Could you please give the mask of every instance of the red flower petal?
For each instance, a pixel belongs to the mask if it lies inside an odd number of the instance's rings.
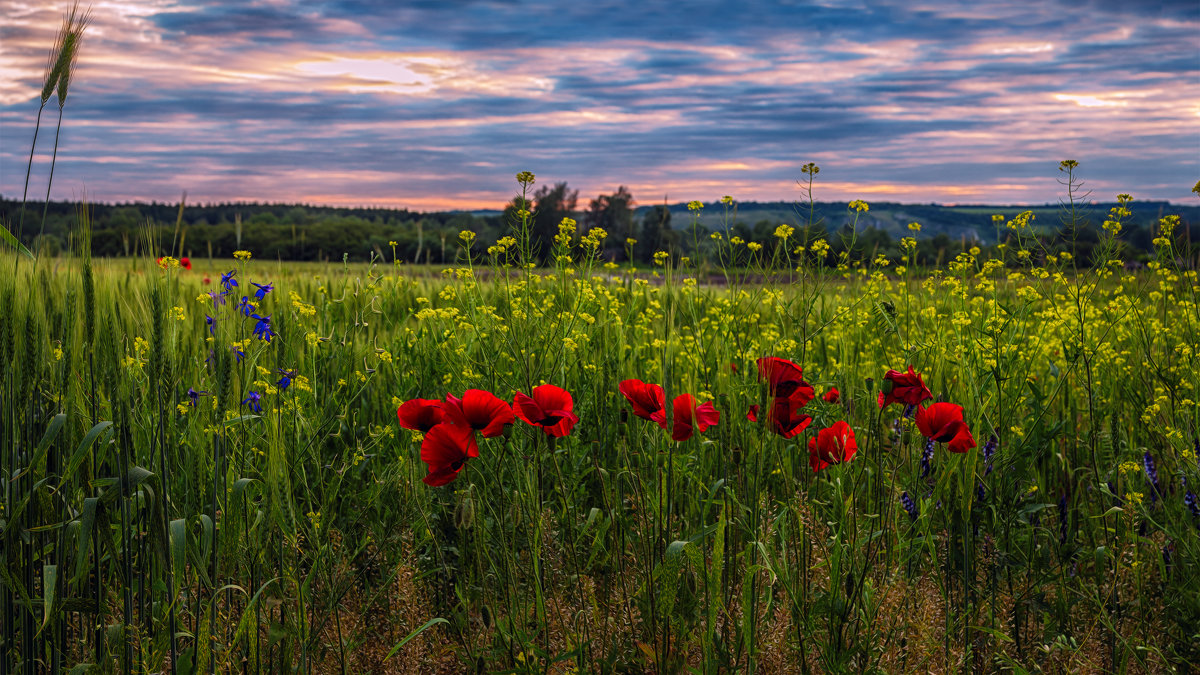
[[[680,442],[691,438],[695,431],[703,432],[719,422],[719,413],[710,401],[698,406],[694,396],[690,394],[681,394],[673,400],[673,426],[672,439]]]
[[[429,474],[422,480],[432,486],[443,485],[453,480],[461,470],[467,459],[480,456],[473,432],[470,428],[448,423],[443,423],[435,426],[427,433],[421,447],[421,458],[429,467]]]
[[[441,401],[422,399],[413,399],[403,403],[397,410],[397,414],[401,427],[426,433],[436,425],[444,421],[444,415]]]
[[[851,461],[857,450],[857,446],[853,431],[849,424],[844,421],[839,421],[830,427],[820,430],[815,438],[810,439],[808,446],[810,457],[810,467],[816,472],[830,465]]]
[[[835,387],[831,387],[823,396],[823,400],[830,403],[837,403],[840,399],[840,394],[839,390]]]
[[[760,381],[765,379],[768,383],[768,392],[770,396],[778,398],[796,396],[802,406],[815,397],[815,392],[811,386],[803,380],[803,369],[792,361],[776,357],[764,357],[757,360]]]
[[[570,394],[561,388],[554,385],[546,384],[535,388],[532,397],[521,392],[515,392],[513,410],[517,416],[529,424],[542,427],[547,435],[557,437],[567,436],[579,419],[572,411],[573,401]]]
[[[939,402],[926,406],[918,407],[915,417],[915,421],[918,428],[925,437],[940,442],[947,442],[953,437],[955,430],[947,428],[955,422],[963,422],[963,408],[955,404],[943,402]]]
[[[450,421],[465,425],[480,432],[481,437],[490,438],[502,435],[505,426],[514,422],[515,418],[512,408],[504,401],[489,392],[479,389],[468,389],[461,399],[448,394],[443,405]]]
[[[629,401],[636,416],[656,422],[665,429],[666,425],[665,402],[665,394],[663,389],[660,385],[646,383],[637,379],[626,379],[619,384],[619,391]]]
[[[893,370],[889,370],[884,377],[885,381],[890,382],[890,390],[886,394],[881,391],[879,399],[880,409],[894,402],[899,402],[909,405],[919,405],[922,401],[933,398],[930,390],[926,387],[920,374],[915,372],[912,365],[908,365],[908,373],[903,373]]]

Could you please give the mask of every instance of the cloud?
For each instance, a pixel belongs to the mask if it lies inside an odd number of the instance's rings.
[[[65,113],[54,195],[69,198],[84,186],[97,200],[174,199],[183,189],[203,200],[245,199],[490,207],[509,198],[515,172],[530,169],[549,180],[568,180],[586,197],[624,184],[650,195],[708,199],[728,193],[744,200],[789,198],[805,161],[821,163],[822,199],[881,194],[898,201],[953,200],[1043,202],[1057,199],[1057,161],[1076,157],[1097,195],[1127,191],[1140,198],[1186,199],[1200,163],[1200,80],[1196,62],[1200,17],[1193,2],[1169,2],[1143,13],[1106,0],[1085,5],[914,3],[891,2],[836,7],[796,2],[577,3],[472,1],[396,3],[382,0],[272,1],[148,0],[134,4],[104,4],[95,11]],[[13,0],[0,11],[0,121],[9,139],[32,127],[44,64],[63,10],[30,0]],[[19,194],[29,149],[9,141],[0,150],[0,193]],[[44,176],[49,156],[39,152],[34,176]],[[53,142],[44,127],[39,149]]]

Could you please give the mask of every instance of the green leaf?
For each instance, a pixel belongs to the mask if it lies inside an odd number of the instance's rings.
[[[44,565],[43,570],[43,587],[44,591],[43,610],[43,617],[42,626],[39,633],[49,624],[50,618],[55,608],[56,595],[57,589],[57,565]]]
[[[986,633],[1003,642],[1013,643],[1014,639],[1002,631],[982,626],[969,626],[970,630],[972,630]]]
[[[435,625],[449,623],[446,619],[438,617],[431,619],[398,642],[389,652],[384,658],[384,662],[389,659],[400,649],[411,640],[430,628]]]
[[[62,429],[66,420],[66,414],[60,413],[53,417],[42,438],[34,452],[32,457],[22,472],[14,476],[14,480],[40,465],[47,455],[50,447]]]
[[[186,519],[176,519],[169,522],[169,532],[171,551],[171,560],[173,572],[172,587],[172,603],[178,598],[180,583],[184,576],[186,548]]]
[[[84,437],[70,458],[62,474],[64,484],[69,479],[82,463],[91,447],[102,434],[111,433],[112,421],[102,421],[94,426]]]
[[[22,244],[16,238],[4,225],[0,225],[0,240],[7,244],[31,260],[35,260],[35,256]]]
[[[82,510],[79,518],[80,526],[77,542],[75,571],[71,582],[76,583],[83,578],[87,570],[87,562],[89,557],[91,540],[100,500],[94,497],[84,499]]]

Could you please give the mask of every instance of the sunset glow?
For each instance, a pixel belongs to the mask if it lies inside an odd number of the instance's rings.
[[[815,197],[829,201],[869,197],[905,202],[1045,203],[1058,200],[1057,162],[1074,157],[1095,195],[1185,201],[1200,172],[1200,9],[1195,2],[1167,2],[1145,7],[1027,2],[966,9],[950,3],[873,3],[871,8],[711,3],[706,11],[679,12],[647,2],[615,6],[485,2],[434,6],[354,0],[246,2],[147,0],[140,2],[96,2],[64,115],[53,198],[107,201],[191,199],[206,202],[241,200],[377,205],[426,209],[497,208],[512,195],[516,171],[531,170],[544,182],[567,181],[586,198],[626,184],[641,201],[711,200],[728,193],[744,201],[796,200],[800,166],[812,160],[822,166]],[[47,53],[68,3],[13,0],[0,9],[0,127],[0,194],[21,194]],[[44,119],[34,176],[48,172],[53,129]]]

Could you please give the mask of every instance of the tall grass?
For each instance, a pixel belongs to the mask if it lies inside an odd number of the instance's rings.
[[[90,667],[103,672],[466,671],[483,672],[805,672],[949,670],[1169,671],[1197,658],[1197,399],[1200,322],[1196,277],[1164,217],[1156,265],[1134,274],[1115,264],[1077,270],[1069,256],[1041,250],[1018,218],[1000,258],[966,251],[941,270],[910,259],[903,270],[856,256],[827,260],[827,247],[780,230],[777,251],[749,250],[726,233],[686,256],[668,250],[651,276],[602,265],[603,235],[563,223],[550,269],[532,269],[526,212],[509,239],[485,250],[464,232],[459,266],[438,274],[397,261],[342,266],[208,260],[184,271],[172,259],[90,259],[84,210],[75,258],[68,266],[22,266],[0,289],[4,479],[0,665],[8,673]],[[481,387],[507,400],[544,383],[570,391],[580,421],[569,435],[554,439],[520,420],[499,438],[479,439],[480,454],[445,488],[423,485],[422,435],[396,425],[398,404]],[[961,404],[977,446],[960,455],[928,444],[901,405],[878,408],[886,370],[919,370],[936,399]],[[820,395],[837,387],[841,400],[807,403],[812,425],[789,440],[745,418],[750,405],[771,403],[754,363],[764,355],[794,359]],[[616,384],[631,377],[662,384],[668,401],[685,392],[716,404],[720,423],[682,442],[630,411]],[[859,450],[851,461],[812,472],[807,442],[840,419],[851,423]],[[737,269],[722,286],[697,282],[701,268]]]

